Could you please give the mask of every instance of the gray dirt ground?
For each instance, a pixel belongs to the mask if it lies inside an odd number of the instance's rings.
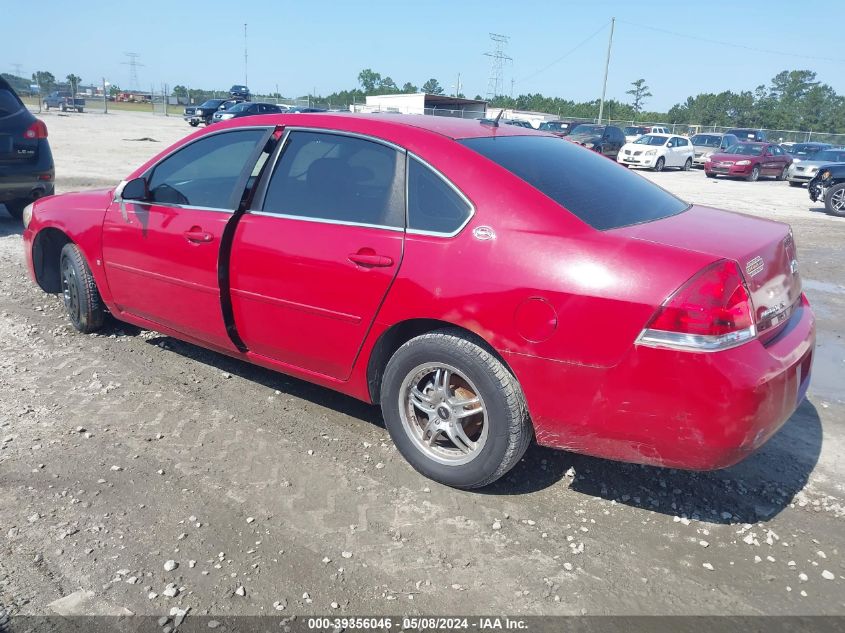
[[[806,289],[818,317],[819,347],[810,396],[774,440],[734,469],[702,474],[627,465],[533,447],[513,473],[488,490],[468,494],[440,486],[418,476],[395,451],[375,408],[279,374],[249,366],[158,334],[115,324],[100,335],[80,336],[68,326],[59,297],[44,295],[24,274],[19,226],[0,213],[0,547],[0,606],[20,614],[52,613],[52,602],[81,590],[94,592],[76,611],[99,612],[122,607],[141,614],[162,614],[178,604],[196,614],[324,613],[703,614],[845,614],[845,424],[843,315],[845,311],[845,220],[828,217],[809,203],[806,191],[778,182],[712,182],[696,171],[644,175],[686,199],[787,221],[794,227]],[[59,192],[115,183],[144,160],[192,130],[179,119],[127,114],[58,116],[44,115],[56,159]],[[175,583],[179,595],[165,597],[167,584]],[[169,559],[179,564],[172,572],[163,568]],[[125,140],[151,136],[159,142]]]

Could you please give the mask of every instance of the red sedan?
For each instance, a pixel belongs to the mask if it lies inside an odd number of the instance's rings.
[[[551,134],[485,122],[429,116],[312,114],[262,116],[226,122],[190,135],[136,170],[116,188],[39,199],[26,210],[24,241],[30,271],[42,290],[62,294],[73,325],[83,333],[98,330],[106,314],[381,405],[388,431],[399,450],[419,472],[449,485],[470,488],[494,482],[519,461],[533,435],[540,444],[620,460],[692,469],[713,469],[733,464],[767,441],[793,412],[807,390],[813,354],[815,320],[803,293],[788,225],[689,204],[601,156]]]
[[[719,153],[713,154],[705,161],[704,168],[707,177],[714,178],[720,175],[735,177],[741,177],[754,183],[762,176],[769,176],[784,181],[793,159],[783,148],[776,144],[753,142],[740,142]]]

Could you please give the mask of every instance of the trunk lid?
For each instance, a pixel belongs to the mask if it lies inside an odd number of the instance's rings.
[[[714,260],[723,258],[735,261],[739,265],[751,297],[758,331],[764,342],[775,336],[788,319],[802,292],[802,286],[797,264],[796,251],[790,227],[782,223],[701,206],[693,206],[688,210],[674,216],[642,224],[612,230],[608,233],[672,246],[713,256]]]
[[[0,163],[18,163],[22,161],[33,160],[37,158],[39,141],[35,138],[26,138],[25,133],[35,121],[34,117],[27,109],[22,109],[17,112],[6,116],[0,116]]]

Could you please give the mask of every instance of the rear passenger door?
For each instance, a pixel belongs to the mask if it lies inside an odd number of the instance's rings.
[[[230,269],[230,291],[234,321],[241,339],[251,353],[304,371],[341,380],[348,377],[367,332],[402,262],[405,230],[405,151],[377,140],[335,132],[297,129],[287,132],[269,178],[256,193],[251,209],[240,219],[233,240]]]

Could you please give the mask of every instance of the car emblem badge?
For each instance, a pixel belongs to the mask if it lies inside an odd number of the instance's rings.
[[[764,267],[764,263],[762,257],[758,256],[747,262],[745,269],[748,275],[752,277],[756,275],[762,271]]]
[[[494,231],[491,227],[487,226],[478,226],[473,230],[473,234],[475,238],[479,240],[484,241],[495,239],[496,235]]]

